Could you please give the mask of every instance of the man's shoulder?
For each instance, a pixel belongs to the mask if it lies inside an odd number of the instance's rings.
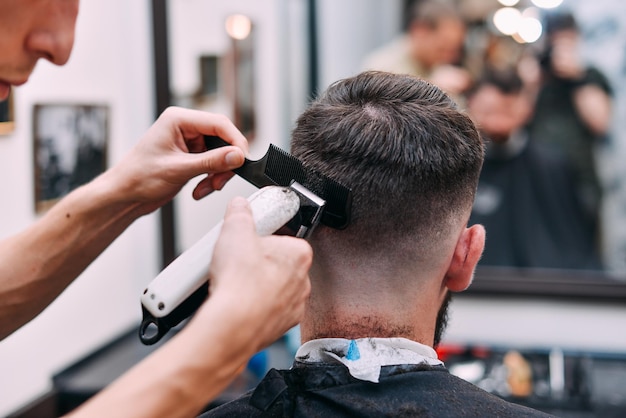
[[[442,367],[424,367],[410,368],[390,365],[382,375],[379,384],[346,378],[342,371],[345,367],[327,368],[323,371],[318,367],[292,369],[288,371],[271,371],[253,393],[247,394],[233,402],[221,406],[208,412],[204,417],[239,416],[318,416],[322,414],[333,416],[359,416],[363,417],[386,416],[456,416],[475,417],[488,415],[506,417],[543,417],[548,415],[523,406],[507,402],[449,373]]]
[[[198,417],[200,418],[231,417],[252,417],[263,416],[270,417],[273,415],[263,415],[264,411],[251,405],[250,402],[251,393],[248,393],[234,400],[218,406],[209,410]]]
[[[552,415],[518,404],[507,401],[476,386],[460,378],[449,373],[445,373],[432,376],[426,384],[432,392],[440,395],[439,403],[440,407],[439,411],[445,415],[448,413],[458,416],[474,417],[481,416],[516,417],[551,417]]]

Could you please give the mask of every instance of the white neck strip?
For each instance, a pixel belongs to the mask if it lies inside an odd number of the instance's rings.
[[[443,365],[433,348],[405,338],[363,338],[355,340],[336,338],[327,338],[308,341],[299,348],[296,354],[296,360],[306,363],[337,362],[344,364],[352,376],[358,379],[378,383],[381,367],[391,365],[414,364]]]

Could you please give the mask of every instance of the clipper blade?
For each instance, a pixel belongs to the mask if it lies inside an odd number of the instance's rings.
[[[287,152],[270,143],[268,151],[262,158],[256,161],[246,159],[243,166],[232,171],[259,188],[269,185],[290,186],[293,181],[297,182],[326,201],[320,222],[325,225],[337,229],[343,229],[349,224],[352,199],[351,189],[312,168],[307,167],[298,159]],[[218,137],[214,136],[205,136],[205,144],[209,150],[223,146],[231,145]]]

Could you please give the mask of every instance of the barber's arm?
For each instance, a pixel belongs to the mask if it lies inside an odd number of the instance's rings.
[[[211,268],[210,296],[189,323],[170,341],[100,393],[69,415],[73,417],[194,417],[225,388],[244,367],[251,356],[274,341],[301,319],[310,290],[308,274],[312,259],[312,250],[305,240],[283,236],[259,237],[256,233],[250,210],[246,199],[236,198],[231,204],[226,214],[220,237],[216,245]]]
[[[22,232],[0,242],[0,339],[4,338],[33,318],[51,302],[118,236],[137,218],[153,211],[172,199],[190,178],[209,173],[195,188],[193,196],[198,199],[221,187],[232,175],[231,169],[241,166],[247,147],[246,139],[226,117],[193,110],[170,108],[164,112],[129,154],[118,164],[89,183],[75,190],[55,205],[38,221]],[[203,140],[205,134],[218,136],[235,145],[206,152]]]
[[[587,68],[583,62],[578,49],[576,38],[569,34],[564,34],[554,38],[551,56],[551,63],[554,73],[563,79],[569,80],[576,85],[572,98],[576,111],[581,120],[594,135],[603,136],[609,132],[612,113],[612,100],[610,95],[602,86],[600,82],[593,77],[594,73]]]
[[[603,136],[607,134],[610,128],[612,113],[612,100],[609,94],[597,84],[583,84],[577,88],[573,95],[574,104],[580,118],[592,133],[598,136]]]

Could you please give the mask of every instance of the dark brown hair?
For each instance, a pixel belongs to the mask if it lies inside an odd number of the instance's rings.
[[[417,0],[409,7],[408,20],[409,24],[417,24],[424,25],[431,28],[436,28],[443,19],[453,19],[462,22],[462,17],[458,10],[454,2],[447,0]]]
[[[292,153],[310,166],[352,188],[353,194],[352,224],[346,229],[346,237],[360,245],[373,245],[372,250],[382,250],[401,235],[420,236],[421,241],[435,240],[439,233],[471,208],[483,159],[484,146],[473,123],[441,89],[425,81],[412,76],[370,71],[334,83],[299,117],[292,135]]]

